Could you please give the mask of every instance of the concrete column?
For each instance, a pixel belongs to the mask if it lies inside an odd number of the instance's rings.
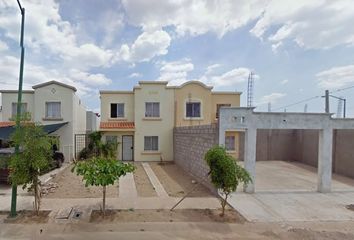
[[[256,149],[257,129],[255,128],[250,128],[246,130],[245,135],[245,143],[244,162],[244,166],[245,168],[249,173],[252,179],[252,183],[250,183],[246,186],[244,188],[244,192],[249,193],[254,193],[255,191],[255,185],[256,165]]]
[[[317,190],[322,193],[326,193],[331,191],[332,169],[332,154],[333,134],[333,129],[324,129],[319,131],[319,139],[318,162],[318,186]]]
[[[224,129],[220,127],[219,130],[219,146],[225,146],[225,129]]]

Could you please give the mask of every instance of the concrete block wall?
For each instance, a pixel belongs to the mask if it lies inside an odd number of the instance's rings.
[[[174,128],[174,160],[176,164],[196,178],[196,180],[201,182],[207,187],[213,191],[216,192],[209,179],[205,177],[209,173],[209,168],[204,160],[204,156],[207,151],[212,147],[218,144],[218,129],[216,125],[201,125],[197,126],[177,127]]]

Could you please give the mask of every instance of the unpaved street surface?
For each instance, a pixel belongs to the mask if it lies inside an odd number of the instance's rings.
[[[172,197],[183,197],[187,193],[192,190],[195,186],[195,179],[175,164],[171,163],[167,163],[161,166],[159,163],[149,163],[151,167],[163,186],[167,193]],[[205,187],[203,185],[199,184],[195,190],[187,196],[192,197],[213,197],[212,193]]]
[[[57,188],[52,191],[48,193],[49,194],[43,197],[48,198],[102,198],[102,187],[98,187],[94,186],[87,187],[86,188],[81,176],[77,176],[75,172],[71,172],[72,165],[68,167],[54,177],[48,184],[52,183],[56,184]],[[107,192],[106,190],[107,197],[118,197],[118,182],[114,185],[107,186]]]

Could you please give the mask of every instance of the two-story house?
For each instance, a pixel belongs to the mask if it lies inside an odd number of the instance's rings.
[[[224,92],[212,91],[212,87],[206,85],[197,81],[192,81],[185,83],[180,86],[167,86],[168,82],[160,81],[140,81],[138,86],[135,86],[132,91],[120,91],[100,90],[101,108],[101,114],[100,131],[102,131],[106,141],[111,141],[118,142],[118,158],[123,160],[132,161],[158,161],[161,157],[165,161],[169,161],[173,160],[173,127],[214,124],[217,123],[218,115],[218,109],[222,106],[240,106],[240,92]],[[226,132],[226,146],[230,154],[238,156],[238,132]]]
[[[76,88],[56,81],[51,81],[33,86],[33,90],[24,90],[22,97],[22,113],[29,113],[32,121],[46,126],[50,125],[55,127],[54,132],[49,135],[58,138],[59,150],[63,152],[66,160],[71,160],[74,156],[74,142],[75,134],[84,134],[86,131],[86,109],[76,94]],[[1,126],[10,126],[15,124],[14,121],[17,111],[17,102],[18,92],[15,90],[1,90],[2,105],[1,109],[2,113]]]

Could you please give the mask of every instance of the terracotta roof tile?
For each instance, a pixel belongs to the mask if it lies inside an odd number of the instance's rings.
[[[103,129],[134,129],[135,127],[134,122],[100,122],[100,128]]]
[[[15,122],[11,121],[6,121],[8,122],[0,122],[0,127],[4,127],[13,126],[15,125]]]

